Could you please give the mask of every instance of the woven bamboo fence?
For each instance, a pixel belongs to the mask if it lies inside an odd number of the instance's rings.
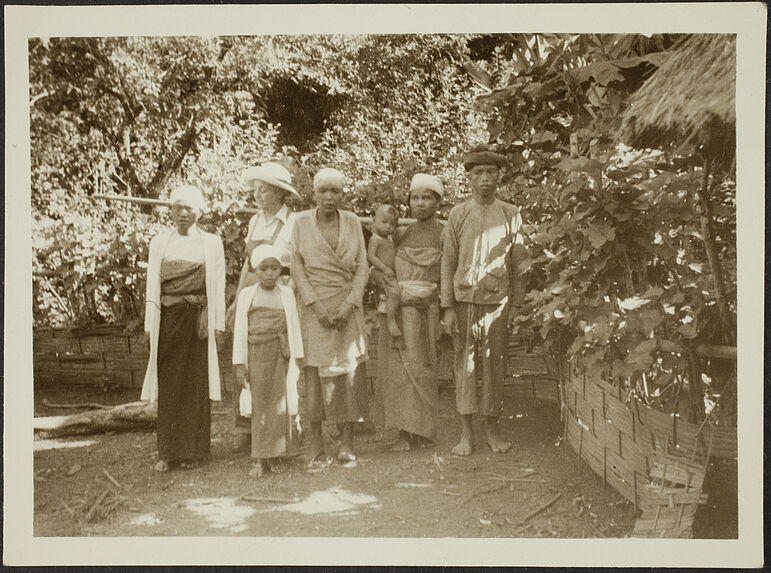
[[[108,325],[79,330],[40,328],[33,329],[33,376],[36,384],[71,384],[98,385],[108,387],[141,388],[149,356],[143,332],[135,333],[128,332],[121,325]],[[232,369],[230,365],[232,349],[226,344],[219,348],[220,369],[226,388],[231,387]]]
[[[693,523],[698,505],[706,502],[706,496],[702,491],[709,456],[734,459],[737,454],[736,428],[706,424],[698,425],[686,422],[675,416],[645,406],[629,392],[601,378],[591,378],[577,371],[574,363],[563,369],[562,412],[567,440],[583,461],[609,485],[634,504],[642,513],[635,526],[633,535],[639,537],[691,537]]]
[[[120,324],[80,330],[36,328],[33,334],[33,361],[35,382],[45,384],[80,384],[141,389],[148,358],[144,333],[128,333]],[[506,385],[510,393],[519,398],[559,403],[558,377],[548,370],[543,352],[528,348],[523,339],[515,338],[511,341],[509,352],[509,377]],[[231,339],[226,336],[226,343],[219,348],[220,368],[224,390],[232,390]],[[451,347],[445,346],[438,356],[439,381],[442,387],[451,388],[453,384]],[[377,371],[377,329],[369,335],[367,375],[373,381]]]

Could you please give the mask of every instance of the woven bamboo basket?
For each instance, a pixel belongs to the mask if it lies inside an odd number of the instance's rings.
[[[632,535],[643,537],[690,537],[697,506],[706,502],[706,495],[701,492],[709,456],[735,458],[737,454],[736,428],[690,424],[672,415],[646,407],[629,393],[599,377],[592,379],[578,372],[574,363],[564,369],[561,383],[563,419],[567,441],[580,457],[609,485],[630,501],[642,512]]]

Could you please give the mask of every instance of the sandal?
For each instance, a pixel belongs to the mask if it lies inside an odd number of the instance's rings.
[[[337,459],[339,462],[344,464],[357,461],[357,456],[351,451],[346,448],[341,447],[338,452]]]
[[[257,461],[249,472],[249,476],[253,478],[259,478],[263,476],[265,472],[264,464],[263,464],[262,460]]]
[[[164,473],[169,471],[170,470],[170,466],[168,462],[164,460],[160,460],[155,464],[154,469],[157,472]]]

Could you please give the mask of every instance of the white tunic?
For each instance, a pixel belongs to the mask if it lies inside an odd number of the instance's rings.
[[[182,240],[175,228],[156,235],[150,242],[148,265],[147,292],[145,308],[145,330],[150,336],[150,356],[140,399],[156,403],[158,397],[157,358],[161,311],[161,291],[160,268],[171,244],[171,256],[190,256],[192,240],[201,241],[205,268],[205,279],[208,319],[208,361],[209,397],[213,400],[221,400],[221,387],[215,330],[224,331],[225,327],[225,261],[223,244],[219,237],[194,227],[190,231],[190,236],[199,238]]]

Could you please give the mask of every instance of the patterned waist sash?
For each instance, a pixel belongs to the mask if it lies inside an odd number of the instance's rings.
[[[206,339],[208,335],[208,323],[207,300],[205,292],[205,268],[203,264],[186,261],[163,261],[161,265],[161,307],[167,307],[183,303],[189,304],[198,310],[197,332],[199,339]]]

